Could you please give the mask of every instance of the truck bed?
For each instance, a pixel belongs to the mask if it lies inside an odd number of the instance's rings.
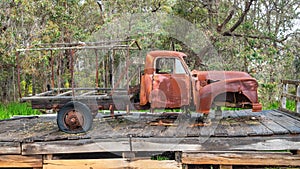
[[[100,88],[73,88],[75,89],[69,88],[54,88],[50,90],[33,96],[26,97],[22,97],[20,101],[23,102],[31,102],[32,108],[35,109],[59,109],[65,104],[70,101],[80,101],[87,104],[89,107],[100,106],[99,109],[108,109],[109,106],[113,104],[113,100],[130,100],[134,95],[129,95],[127,89],[122,89]],[[126,107],[125,103],[120,102],[117,107],[122,108]]]

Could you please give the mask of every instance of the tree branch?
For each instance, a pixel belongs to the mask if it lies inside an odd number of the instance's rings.
[[[223,22],[223,23],[218,25],[217,30],[219,32],[221,32],[223,28],[232,18],[235,12],[235,11],[236,10],[232,9],[229,14]]]
[[[299,32],[297,32],[291,33],[285,36],[284,38],[280,39],[275,39],[271,37],[267,36],[253,35],[249,35],[234,33],[230,32],[232,33],[223,34],[223,36],[227,36],[242,37],[257,39],[265,39],[272,40],[279,43],[282,43],[290,37],[294,35],[300,34]]]
[[[235,32],[235,29],[239,27],[239,25],[243,22],[245,17],[250,9],[250,7],[255,0],[250,0],[250,2],[246,2],[245,9],[240,17],[236,23],[227,31],[222,34],[225,36],[228,34],[231,34],[234,30]]]
[[[156,8],[151,11],[152,12],[157,12],[161,7],[161,2],[158,2],[158,6],[155,5],[154,7]]]

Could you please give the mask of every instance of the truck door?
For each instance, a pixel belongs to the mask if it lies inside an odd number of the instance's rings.
[[[155,69],[153,77],[153,89],[151,95],[151,108],[178,108],[185,105],[189,105],[190,99],[190,77],[188,73],[180,59],[172,57],[158,57],[155,61]]]

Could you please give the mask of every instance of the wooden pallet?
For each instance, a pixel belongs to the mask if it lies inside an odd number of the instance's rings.
[[[218,152],[182,152],[182,163],[186,165],[203,165],[207,164],[212,165],[220,165],[220,168],[231,168],[235,165],[254,166],[300,166],[300,154],[295,155],[289,152],[255,152],[251,151],[225,152],[220,151]]]
[[[141,120],[121,118],[115,119],[95,119],[93,129],[87,133],[77,134],[68,134],[58,131],[54,117],[46,117],[22,118],[6,121],[1,121],[0,138],[0,168],[14,167],[29,168],[39,168],[43,167],[48,168],[61,166],[70,167],[75,164],[84,167],[88,166],[95,168],[106,164],[110,164],[116,168],[121,167],[134,167],[138,168],[141,163],[147,164],[152,162],[154,166],[159,165],[168,167],[169,166],[193,165],[212,164],[220,165],[224,168],[229,168],[233,165],[274,165],[278,166],[282,165],[299,166],[300,134],[300,118],[277,110],[271,110],[255,113],[245,110],[243,111],[227,111],[223,112],[221,120],[212,120],[212,124],[208,126],[190,127],[193,120],[175,120],[173,126],[152,126],[148,123],[154,120],[149,117],[139,117]],[[130,159],[135,161],[128,162],[128,158],[116,159],[60,159],[53,158],[58,155],[72,154],[107,153],[105,152],[118,153],[127,152],[135,154],[145,152],[151,154],[168,151],[180,154],[178,158],[182,161],[168,161],[160,162],[147,159],[141,159],[137,156]]]

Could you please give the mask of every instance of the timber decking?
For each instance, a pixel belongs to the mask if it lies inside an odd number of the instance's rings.
[[[146,117],[142,116],[131,118],[122,117],[118,119],[94,119],[92,130],[86,133],[76,134],[67,134],[59,131],[56,125],[55,116],[51,117],[41,117],[21,118],[13,120],[1,121],[0,143],[1,147],[0,154],[22,154],[26,155],[37,154],[48,154],[86,152],[100,152],[129,151],[130,143],[133,151],[161,151],[210,150],[214,151],[225,150],[265,150],[269,149],[274,150],[295,149],[299,149],[300,145],[300,118],[288,114],[277,110],[268,110],[257,113],[253,113],[248,110],[240,111],[224,111],[220,120],[212,120],[212,125],[194,127],[190,126],[195,122],[192,118],[181,118],[181,120],[177,120],[170,126],[152,126],[148,123],[158,117]],[[131,136],[131,142],[128,141]]]
[[[93,128],[86,133],[76,134],[67,134],[58,130],[55,116],[46,117],[44,116],[21,117],[4,121],[0,121],[0,167],[42,167],[55,168],[58,166],[65,167],[69,167],[73,165],[70,161],[56,160],[44,158],[52,155],[102,153],[118,153],[122,152],[127,153],[175,152],[179,152],[182,163],[187,165],[208,164],[218,164],[223,166],[240,165],[285,165],[300,166],[300,159],[299,155],[300,143],[300,117],[295,116],[276,110],[268,110],[256,113],[252,113],[249,109],[240,111],[222,111],[222,117],[214,119],[214,113],[211,113],[212,121],[211,125],[192,127],[196,120],[185,116],[179,116],[171,125],[159,126],[150,125],[152,121],[157,120],[158,116],[153,115],[149,116],[145,116],[140,114],[115,118],[107,118],[103,119],[99,118],[94,119]],[[113,163],[109,160],[95,160],[88,161],[84,160],[79,162],[82,167],[92,166],[97,168],[100,164],[108,162],[106,167]],[[134,162],[126,162],[126,160],[118,159],[116,165],[127,166],[136,166],[146,161]],[[159,163],[156,165],[165,165],[173,168],[178,165],[175,161],[170,163],[166,162]],[[269,151],[280,151],[278,154],[273,154]],[[292,152],[297,152],[295,156]]]

